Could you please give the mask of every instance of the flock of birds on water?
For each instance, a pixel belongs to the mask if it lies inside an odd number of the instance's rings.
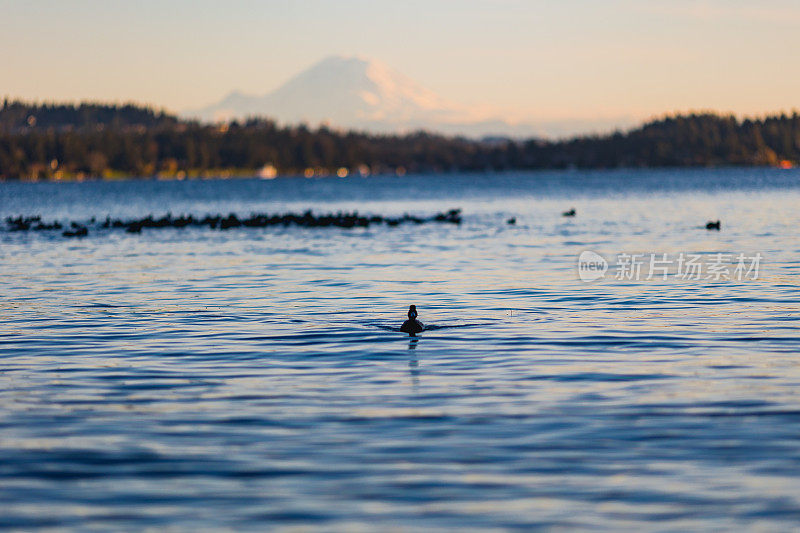
[[[173,217],[170,213],[157,219],[152,215],[137,219],[125,220],[107,217],[101,222],[94,217],[87,222],[70,221],[63,224],[59,221],[45,222],[41,216],[27,216],[7,217],[5,230],[10,232],[29,231],[60,231],[63,237],[87,237],[91,226],[104,229],[122,229],[129,233],[141,233],[143,229],[202,227],[224,230],[243,227],[250,228],[264,228],[272,226],[298,226],[308,228],[364,228],[374,225],[384,224],[391,227],[406,223],[421,224],[436,222],[452,224],[461,224],[461,208],[441,212],[428,217],[419,217],[406,214],[401,217],[386,217],[379,215],[363,216],[357,212],[347,213],[340,212],[323,215],[316,215],[310,210],[301,214],[287,213],[276,215],[262,214],[253,214],[246,218],[239,218],[234,212],[227,215],[207,215],[201,218],[188,215]],[[719,220],[706,222],[706,230],[719,230],[723,227]],[[574,207],[560,214],[565,217],[574,217],[577,213]],[[517,217],[512,217],[505,221],[510,226],[517,224]]]
[[[7,217],[5,230],[9,232],[46,231],[61,231],[63,237],[71,238],[88,236],[90,227],[106,229],[122,229],[128,233],[141,233],[143,229],[202,227],[223,230],[242,227],[257,228],[276,226],[295,226],[311,228],[330,227],[349,228],[366,227],[383,224],[392,227],[407,223],[421,224],[434,222],[460,225],[462,221],[461,208],[456,208],[427,217],[419,217],[405,214],[401,217],[386,217],[379,215],[363,216],[357,212],[316,215],[310,210],[300,214],[293,213],[277,214],[253,214],[246,218],[240,218],[234,213],[226,215],[207,215],[201,218],[190,215],[175,217],[169,214],[156,219],[152,214],[140,219],[113,219],[108,215],[102,222],[92,217],[88,223],[75,221],[63,223],[56,221],[46,222],[39,216],[27,216]],[[721,220],[707,222],[705,226],[707,230],[721,230]],[[562,213],[562,217],[576,217],[576,209],[572,208]],[[508,225],[515,225],[517,221],[516,216],[506,220]]]
[[[253,214],[245,218],[240,218],[234,213],[227,215],[207,215],[201,218],[190,215],[174,217],[170,214],[157,218],[152,215],[139,219],[124,220],[107,217],[100,221],[93,217],[88,223],[73,221],[62,224],[58,221],[46,222],[39,216],[6,217],[6,231],[13,232],[38,231],[61,231],[64,237],[84,237],[88,235],[90,227],[106,229],[121,229],[128,233],[141,233],[144,228],[150,229],[200,227],[223,230],[242,227],[259,228],[278,226],[295,226],[311,228],[333,227],[346,228],[366,227],[384,224],[391,227],[409,223],[417,224],[438,223],[461,224],[461,209],[452,209],[427,217],[419,217],[406,214],[401,217],[386,217],[379,215],[363,216],[356,212],[316,215],[309,210],[301,214],[294,213],[276,214]]]

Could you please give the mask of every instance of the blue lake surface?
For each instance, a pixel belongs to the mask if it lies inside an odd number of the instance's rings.
[[[67,220],[145,215],[357,210],[362,214],[424,215],[462,207],[463,223],[344,228],[144,229],[139,235],[93,226],[85,239],[63,238],[60,232],[0,232],[0,527],[118,530],[285,530],[368,531],[552,529],[657,530],[795,529],[800,525],[800,290],[800,172],[765,169],[557,172],[319,179],[0,183],[0,214]],[[616,279],[620,253],[761,255],[757,279],[683,279],[674,272],[651,279]],[[589,249],[612,263],[605,278],[587,284],[578,277],[577,257]],[[417,305],[421,321],[437,327],[413,339],[396,331],[411,303]],[[722,231],[706,231],[706,221],[721,219]],[[560,216],[574,206],[576,218]]]

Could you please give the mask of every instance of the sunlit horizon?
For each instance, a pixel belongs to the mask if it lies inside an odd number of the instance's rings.
[[[631,127],[649,120],[680,113],[704,112],[749,117],[791,113],[799,107],[800,74],[793,68],[800,8],[786,1],[774,0],[754,6],[744,2],[680,1],[665,5],[617,0],[599,5],[583,0],[554,5],[513,0],[452,2],[367,3],[350,0],[335,3],[234,2],[223,7],[212,2],[141,2],[134,5],[111,5],[85,0],[65,5],[48,0],[31,6],[7,1],[0,1],[8,27],[0,37],[3,48],[14,51],[4,65],[0,96],[34,102],[134,102],[177,113],[214,104],[233,91],[265,96],[308,67],[329,56],[361,56],[384,63],[444,99],[465,108],[485,110],[507,121],[561,124],[563,130],[574,134]]]

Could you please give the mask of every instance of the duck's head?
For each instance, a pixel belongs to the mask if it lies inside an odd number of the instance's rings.
[[[415,305],[410,305],[408,313],[408,318],[412,320],[416,318],[417,316],[417,311]]]

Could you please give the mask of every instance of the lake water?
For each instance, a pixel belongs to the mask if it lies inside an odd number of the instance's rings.
[[[91,225],[86,238],[64,238],[59,231],[0,232],[0,527],[120,530],[308,529],[337,531],[535,529],[666,530],[793,529],[800,525],[800,340],[797,327],[800,275],[800,172],[761,169],[520,173],[393,177],[162,182],[0,183],[0,214],[67,220],[145,215],[357,210],[363,214],[424,215],[462,207],[463,224],[377,225],[355,229],[302,227],[146,229],[137,234]],[[664,276],[624,277],[622,254],[699,255],[707,265],[716,255],[761,257],[757,274],[741,279],[685,279],[673,268]],[[578,277],[577,256],[589,249],[611,262],[605,277],[587,284]],[[411,303],[432,328],[414,339],[397,331]],[[706,231],[705,222],[721,219],[722,231]],[[577,217],[560,216],[574,206]]]

